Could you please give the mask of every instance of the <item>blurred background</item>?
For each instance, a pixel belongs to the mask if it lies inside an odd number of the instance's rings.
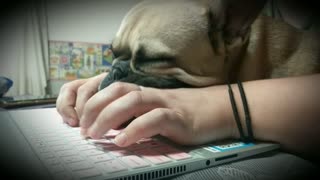
[[[69,81],[80,78],[87,78],[104,71],[105,67],[109,66],[112,59],[112,54],[109,50],[109,46],[114,36],[120,25],[122,19],[128,10],[140,0],[125,0],[121,1],[113,0],[33,0],[29,0],[22,3],[8,1],[2,5],[0,16],[1,23],[0,34],[0,76],[12,80],[12,86],[4,96],[32,96],[57,95],[62,84]]]

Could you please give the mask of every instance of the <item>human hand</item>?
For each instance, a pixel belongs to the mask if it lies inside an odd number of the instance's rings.
[[[90,97],[94,95],[98,90],[98,87],[100,83],[104,78],[104,77],[108,74],[104,73],[97,76],[91,78],[85,79],[81,79],[70,82],[65,84],[61,87],[59,95],[57,99],[56,106],[58,111],[62,117],[64,122],[74,127],[79,125],[79,120],[81,116],[83,109],[84,105]]]
[[[215,140],[227,138],[232,136],[234,127],[234,123],[231,118],[226,118],[225,114],[232,114],[231,107],[226,107],[223,102],[228,96],[227,91],[225,87],[190,89],[178,89],[164,90],[152,88],[140,87],[134,84],[124,83],[114,83],[97,93],[88,100],[84,106],[80,120],[80,125],[83,135],[96,139],[101,138],[109,129],[118,129],[122,125],[134,117],[136,117],[115,139],[115,143],[120,146],[127,146],[137,141],[142,138],[147,138],[156,135],[161,135],[181,144],[199,144]],[[213,97],[212,93],[216,93]]]

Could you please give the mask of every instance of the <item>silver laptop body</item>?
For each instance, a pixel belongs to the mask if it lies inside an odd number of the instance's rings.
[[[119,148],[113,144],[112,139],[116,131],[106,133],[105,138],[97,141],[84,139],[80,136],[79,128],[72,128],[62,123],[62,119],[54,107],[45,109],[37,109],[6,111],[0,111],[0,126],[2,134],[1,141],[3,145],[1,158],[5,158],[7,162],[13,163],[8,166],[8,170],[19,172],[18,167],[21,173],[31,177],[39,177],[42,179],[86,179],[139,180],[160,179],[178,175],[193,171],[243,159],[266,152],[278,149],[280,145],[271,143],[262,143],[258,142],[245,144],[241,142],[229,141],[212,143],[200,146],[185,147],[177,145],[161,137],[157,137],[150,139],[144,139],[127,148]],[[19,163],[20,167],[15,164]]]

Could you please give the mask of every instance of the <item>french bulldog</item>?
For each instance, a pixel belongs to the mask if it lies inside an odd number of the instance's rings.
[[[112,43],[112,49],[115,58],[110,71],[106,78],[101,82],[99,90],[117,81],[133,83],[143,86],[161,88],[200,87],[228,83],[226,82],[244,81],[302,75],[320,72],[320,47],[318,31],[301,31],[284,22],[260,15],[267,0],[147,0],[139,3],[126,14]]]

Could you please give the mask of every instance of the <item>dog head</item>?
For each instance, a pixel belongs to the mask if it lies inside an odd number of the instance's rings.
[[[134,83],[144,86],[161,88],[192,87],[199,87],[225,83],[232,68],[236,64],[238,58],[245,47],[249,36],[250,26],[264,6],[265,0],[147,0],[138,4],[131,9],[124,18],[118,31],[112,43],[112,50],[115,57],[111,71],[106,78],[101,84],[100,89],[103,88],[116,81],[120,81]]]

